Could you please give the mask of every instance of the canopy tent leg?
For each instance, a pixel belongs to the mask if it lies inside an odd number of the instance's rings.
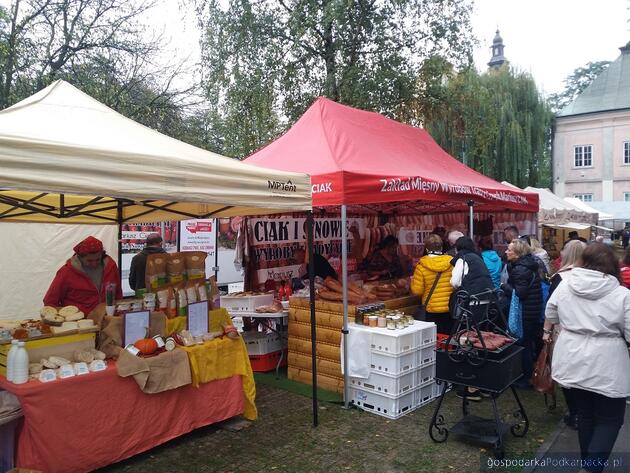
[[[341,266],[342,270],[343,307],[343,322],[342,337],[343,355],[344,399],[344,408],[349,408],[349,387],[348,364],[347,336],[348,332],[348,270],[347,259],[348,255],[347,240],[347,208],[345,204],[341,206],[342,254]]]
[[[469,200],[468,199],[467,204],[469,207],[469,234],[470,238],[474,240],[474,202],[473,200]]]
[[[123,213],[123,205],[122,201],[118,200],[116,210],[117,210],[116,217],[118,229],[118,255],[117,257],[118,269],[121,279],[121,287],[122,285],[122,235]]]
[[[307,247],[309,262],[309,290],[310,294],[309,298],[311,331],[312,371],[312,407],[313,427],[318,427],[318,411],[317,388],[317,366],[316,349],[317,345],[316,338],[315,292],[314,255],[314,221],[312,211],[307,211]]]

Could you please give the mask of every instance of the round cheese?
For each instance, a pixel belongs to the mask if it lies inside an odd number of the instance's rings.
[[[64,318],[72,314],[79,312],[79,308],[73,305],[69,305],[62,308],[58,310],[59,315],[63,316]]]
[[[58,315],[57,309],[55,307],[49,306],[44,306],[40,311],[40,315],[44,318],[52,320],[54,319],[54,317]]]
[[[84,313],[80,311],[73,313],[64,316],[65,320],[68,321],[76,321],[80,320],[84,318]]]

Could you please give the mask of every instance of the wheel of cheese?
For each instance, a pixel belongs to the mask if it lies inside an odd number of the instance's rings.
[[[58,315],[58,313],[56,308],[51,306],[44,306],[40,311],[40,315],[44,318],[52,320],[54,317]]]
[[[73,305],[69,305],[59,309],[58,313],[65,318],[70,315],[79,312],[79,308]]]
[[[80,320],[84,318],[84,313],[80,311],[64,316],[65,320],[66,321],[70,322],[71,321],[76,321]]]

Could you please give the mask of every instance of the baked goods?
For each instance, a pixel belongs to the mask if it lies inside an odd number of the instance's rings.
[[[40,311],[40,315],[45,319],[51,319],[51,321],[54,317],[58,316],[58,312],[56,308],[51,306],[44,306]]]
[[[79,311],[78,307],[77,307],[73,305],[68,305],[58,310],[58,314],[64,317],[64,318],[81,311]]]
[[[83,319],[85,316],[83,312],[79,311],[77,311],[77,312],[69,314],[65,316],[64,315],[65,321],[77,321]]]

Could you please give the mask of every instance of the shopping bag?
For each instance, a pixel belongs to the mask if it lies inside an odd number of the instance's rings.
[[[508,329],[511,335],[519,339],[523,337],[522,309],[522,305],[516,291],[512,291],[512,297],[510,303],[509,313],[508,318]]]
[[[550,343],[545,343],[542,348],[534,367],[533,374],[531,380],[534,389],[539,392],[545,394],[551,394],[554,390],[553,381],[551,373],[551,356]]]

